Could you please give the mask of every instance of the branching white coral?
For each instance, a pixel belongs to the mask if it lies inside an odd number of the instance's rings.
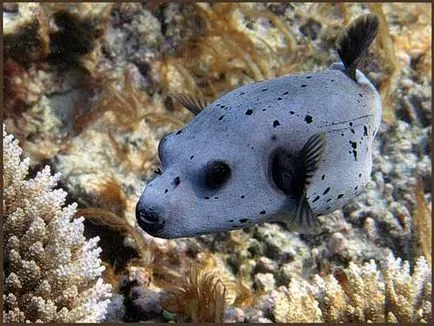
[[[335,277],[331,275],[324,277],[315,274],[313,285],[305,280],[292,279],[288,288],[284,287],[279,288],[277,299],[274,306],[274,314],[277,322],[409,322],[430,322],[432,318],[431,313],[431,294],[432,288],[430,267],[422,256],[417,260],[412,274],[408,262],[402,263],[390,253],[382,269],[378,269],[376,263],[372,260],[361,267],[351,262],[349,267]]]
[[[22,151],[14,137],[7,134],[3,125],[3,143],[4,181],[3,196],[4,218],[4,301],[3,322],[98,322],[104,318],[111,293],[111,286],[103,282],[101,275],[104,269],[99,256],[101,249],[97,246],[98,236],[87,241],[83,234],[84,229],[83,218],[73,219],[77,207],[75,203],[63,208],[67,193],[61,189],[53,189],[60,177],[59,173],[52,176],[48,166],[38,172],[35,178],[26,179],[28,174],[29,160],[20,158]]]

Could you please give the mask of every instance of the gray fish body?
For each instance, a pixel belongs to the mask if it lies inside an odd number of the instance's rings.
[[[141,226],[156,236],[166,238],[182,237],[237,229],[265,221],[284,220],[294,214],[299,199],[282,191],[273,183],[271,158],[277,149],[282,149],[296,160],[303,147],[314,134],[324,133],[327,142],[317,168],[306,190],[307,201],[314,215],[323,215],[340,208],[362,191],[371,173],[372,161],[372,143],[381,121],[381,103],[379,94],[363,73],[357,70],[354,81],[346,74],[344,66],[339,63],[322,72],[299,75],[289,75],[244,86],[230,92],[210,104],[179,132],[166,135],[160,143],[159,150],[163,173],[147,185],[137,205],[138,217],[145,208],[147,213]],[[204,185],[206,165],[217,161],[226,162],[231,171],[227,181],[221,186],[214,188]],[[154,232],[152,226],[159,225]]]

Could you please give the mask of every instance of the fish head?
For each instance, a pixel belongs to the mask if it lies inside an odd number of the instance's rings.
[[[137,204],[136,217],[141,228],[150,235],[162,238],[174,238],[200,235],[242,228],[267,220],[279,213],[288,202],[286,197],[271,181],[271,166],[265,153],[269,149],[257,148],[241,137],[242,132],[236,132],[236,136],[213,129],[211,125],[201,130],[207,130],[207,138],[201,132],[185,130],[182,134],[173,133],[166,136],[159,143],[159,154],[162,173],[154,178],[145,188]]]

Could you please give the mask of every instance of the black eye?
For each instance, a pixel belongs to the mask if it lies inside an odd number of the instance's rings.
[[[160,161],[162,164],[162,166],[165,161],[166,157],[165,152],[166,154],[165,146],[166,148],[165,144],[172,133],[169,133],[164,136],[163,137],[160,141],[158,147],[158,153]]]
[[[231,170],[228,164],[222,161],[214,161],[209,163],[208,163],[205,169],[205,184],[208,188],[213,189],[217,188],[221,186],[230,178],[231,174]]]

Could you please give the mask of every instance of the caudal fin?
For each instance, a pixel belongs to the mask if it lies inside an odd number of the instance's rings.
[[[356,19],[340,34],[336,42],[336,47],[339,55],[346,69],[349,76],[354,80],[355,80],[357,65],[377,35],[379,25],[379,21],[377,16],[373,14],[367,14]]]

